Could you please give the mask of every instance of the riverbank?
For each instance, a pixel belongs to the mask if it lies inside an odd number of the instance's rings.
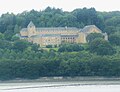
[[[74,87],[78,88],[80,87],[82,88],[88,86],[91,88],[91,87],[96,86],[94,87],[101,86],[99,87],[103,86],[107,87],[112,86],[120,86],[120,78],[110,77],[112,78],[102,77],[73,77],[75,78],[69,77],[40,77],[42,78],[29,80],[25,79],[20,79],[5,81],[0,81],[0,90],[2,90],[4,92],[8,90],[11,90],[12,92],[17,90],[21,90],[21,92],[22,92],[24,91],[22,90],[26,90],[24,92],[27,90],[30,90],[28,91],[27,92],[38,92],[40,91],[35,91],[36,89],[40,90],[43,89],[47,90],[46,89],[57,89],[55,88],[61,89]],[[49,91],[45,91],[47,92]],[[53,92],[52,90],[51,92]],[[34,91],[31,91],[32,90]]]
[[[43,82],[41,83],[46,82],[83,82],[81,83],[86,82],[88,82],[93,83],[98,81],[102,83],[104,81],[109,82],[107,83],[112,83],[112,81],[120,83],[120,77],[42,77],[38,79],[22,79],[8,80],[0,81],[0,83],[32,83],[36,82],[34,83],[40,82],[38,83]]]

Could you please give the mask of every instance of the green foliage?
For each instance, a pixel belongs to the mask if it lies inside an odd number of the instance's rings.
[[[52,48],[52,45],[46,45],[46,48]]]
[[[95,53],[97,53],[99,55],[111,55],[115,53],[115,51],[111,44],[107,41],[103,39],[96,39],[92,41],[89,45],[90,52]]]
[[[106,26],[104,30],[108,35],[115,33],[117,30],[115,26]]]
[[[80,44],[63,44],[59,47],[58,51],[61,52],[67,52],[80,51],[84,50],[84,46],[83,48]]]
[[[14,41],[16,41],[20,39],[20,38],[16,36],[12,36],[11,40]]]
[[[46,58],[41,57],[39,60],[21,60],[23,59],[15,60],[5,60],[7,59],[0,60],[0,80],[5,80],[19,78],[23,78],[32,79],[41,77],[52,76],[72,76],[70,77],[77,76],[112,76],[116,77],[120,76],[120,72],[119,74],[120,68],[119,69],[120,63],[120,58],[114,58],[110,56],[98,56],[88,53],[79,53],[73,54],[67,53],[58,55],[54,53],[53,55],[52,53],[54,52],[50,52],[50,56],[52,54],[52,58],[49,58],[49,56]]]
[[[101,24],[96,21],[100,21],[102,19],[100,18],[99,18],[95,9],[94,8],[86,9],[88,8],[84,8],[82,9],[77,9],[72,12],[75,17],[77,18],[77,22],[80,24],[83,23],[85,25],[95,24],[96,25],[100,28],[101,28],[103,27],[99,25]],[[101,21],[101,22],[102,22],[103,21]]]
[[[37,50],[41,47],[39,45],[35,44],[32,44],[28,46],[31,46],[31,50],[35,51],[39,51]]]
[[[8,41],[4,40],[0,40],[0,48],[3,49],[11,49],[12,47],[12,43]]]
[[[3,40],[5,39],[4,34],[0,33],[0,39]]]
[[[33,21],[36,26],[43,27],[62,27],[66,26],[73,27],[77,27],[81,28],[85,26],[86,25],[93,25],[93,24],[99,27],[100,29],[109,34],[112,32],[119,31],[120,27],[119,29],[120,22],[119,21],[120,17],[120,13],[119,11],[115,12],[98,12],[93,8],[88,9],[86,8],[80,9],[76,9],[71,12],[65,12],[60,9],[50,8],[52,7],[48,7],[43,11],[38,11],[40,12],[33,10],[29,11],[25,11],[21,13],[16,15],[7,13],[6,14],[2,14],[0,18],[0,32],[2,33],[6,33],[5,38],[8,40],[10,40],[13,35],[17,33],[19,33],[20,29],[27,26],[30,21]]]
[[[118,33],[114,33],[116,34],[112,34],[109,36],[109,40],[111,44],[118,45],[120,46],[120,34]]]
[[[120,45],[120,13],[119,11],[113,12],[99,12],[97,11],[93,8],[88,9],[86,8],[80,9],[76,9],[71,12],[65,12],[60,9],[50,8],[52,7],[47,7],[45,10],[41,11],[37,11],[33,10],[29,11],[25,11],[16,15],[7,13],[6,14],[2,14],[0,18],[0,80],[12,79],[19,78],[25,78],[30,79],[49,76],[110,76],[119,77],[120,75]],[[108,33],[109,37],[109,41],[105,41],[104,39],[99,39],[97,38],[102,38],[104,37],[100,34],[96,34],[98,33],[88,35],[87,39],[91,43],[87,44],[63,44],[58,48],[54,48],[50,49],[51,46],[47,46],[49,50],[43,50],[39,45],[35,44],[33,44],[24,40],[19,40],[14,34],[19,33],[20,29],[25,27],[25,29],[30,21],[33,21],[36,26],[39,27],[65,27],[65,26],[82,28],[86,25],[95,25],[99,27],[104,32]],[[115,46],[115,49],[112,47]]]
[[[29,45],[29,42],[22,40],[17,40],[19,41],[15,41],[14,44],[13,49],[20,51],[24,51]]]
[[[104,38],[104,36],[100,33],[90,33],[86,38],[87,42],[91,43],[91,42],[97,38]]]

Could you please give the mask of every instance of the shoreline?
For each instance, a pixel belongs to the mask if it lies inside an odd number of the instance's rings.
[[[23,79],[19,80],[21,79],[5,81],[0,82],[0,90],[16,90],[20,89],[18,90],[22,89],[20,90],[29,89],[34,89],[49,88],[59,88],[63,87],[61,88],[68,87],[79,87],[90,86],[88,87],[92,86],[90,87],[95,86],[106,86],[104,85],[109,86],[113,85],[115,86],[120,85],[120,78],[114,78],[98,77],[74,77],[76,78],[67,77],[61,78],[63,77],[42,77],[42,78],[30,80]]]
[[[98,77],[41,77],[37,79],[19,79],[19,78],[12,80],[0,80],[0,83],[35,83],[40,82],[38,83],[43,82],[85,82],[86,81],[90,82],[94,81],[92,82],[97,81],[102,81],[100,82],[105,81],[119,81],[120,83],[120,77],[100,77],[96,76]]]

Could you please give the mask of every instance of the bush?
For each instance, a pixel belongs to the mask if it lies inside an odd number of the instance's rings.
[[[90,52],[95,53],[99,55],[113,55],[116,51],[115,50],[109,42],[103,39],[96,39],[92,41],[89,45]]]
[[[84,46],[83,48],[80,44],[63,44],[63,46],[62,44],[58,50],[60,52],[69,52],[76,51],[80,51],[84,50]]]
[[[52,48],[52,45],[46,45],[46,48]]]
[[[109,37],[109,39],[110,43],[116,45],[120,45],[120,35],[118,34],[111,34]]]

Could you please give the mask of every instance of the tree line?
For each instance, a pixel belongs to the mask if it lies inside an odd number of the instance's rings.
[[[29,11],[25,11],[21,13],[14,15],[16,14],[10,13],[2,14],[0,18],[0,32],[5,34],[5,39],[10,40],[12,39],[13,35],[16,35],[14,34],[19,33],[20,29],[27,27],[30,21],[34,21],[33,22],[36,26],[37,27],[66,27],[64,26],[73,27],[82,28],[87,25],[95,25],[99,28],[104,32],[107,32],[109,35],[114,33],[120,31],[120,26],[119,28],[120,22],[120,13],[119,11],[107,12],[100,12],[95,10],[95,8],[90,8],[76,9],[70,12],[63,11],[62,9],[59,9],[48,7],[45,10],[41,11],[37,11],[33,10]]]
[[[22,59],[12,60],[8,59],[1,59],[0,62],[0,80],[17,79],[15,78],[28,79],[34,79],[42,77],[62,76],[64,77],[68,76],[72,77],[77,76],[96,76],[113,77],[119,77],[120,75],[120,67],[119,69],[120,63],[120,58],[113,57],[109,56],[99,56],[86,52],[72,53],[68,53],[56,54],[52,52],[48,52],[48,58],[46,54],[46,56],[41,56],[41,58],[39,59],[30,60]]]
[[[81,9],[76,9],[70,12],[66,12],[61,10],[62,9],[57,9],[49,7],[48,6],[45,10],[41,11],[37,11],[33,10],[29,11],[25,11],[16,15],[7,13],[6,14],[2,14],[0,18],[0,80],[12,79],[19,78],[28,78],[32,79],[41,77],[52,76],[113,76],[117,77],[120,76],[119,70],[120,71],[119,65],[120,67],[120,26],[119,28],[120,22],[120,13],[119,11],[107,12],[101,12],[97,11],[93,8],[88,8],[90,9],[85,8]],[[82,28],[87,25],[95,25],[101,29],[102,31],[107,33],[109,41],[104,40],[104,36],[98,33],[90,34],[87,37],[87,42],[89,43],[83,44],[74,44],[76,43],[70,44],[68,43],[60,45],[57,50],[48,46],[49,50],[41,49],[39,45],[28,42],[24,40],[20,40],[15,34],[19,33],[20,29],[26,27],[30,21],[34,21],[32,22],[38,27],[63,27],[67,26],[72,27]]]

